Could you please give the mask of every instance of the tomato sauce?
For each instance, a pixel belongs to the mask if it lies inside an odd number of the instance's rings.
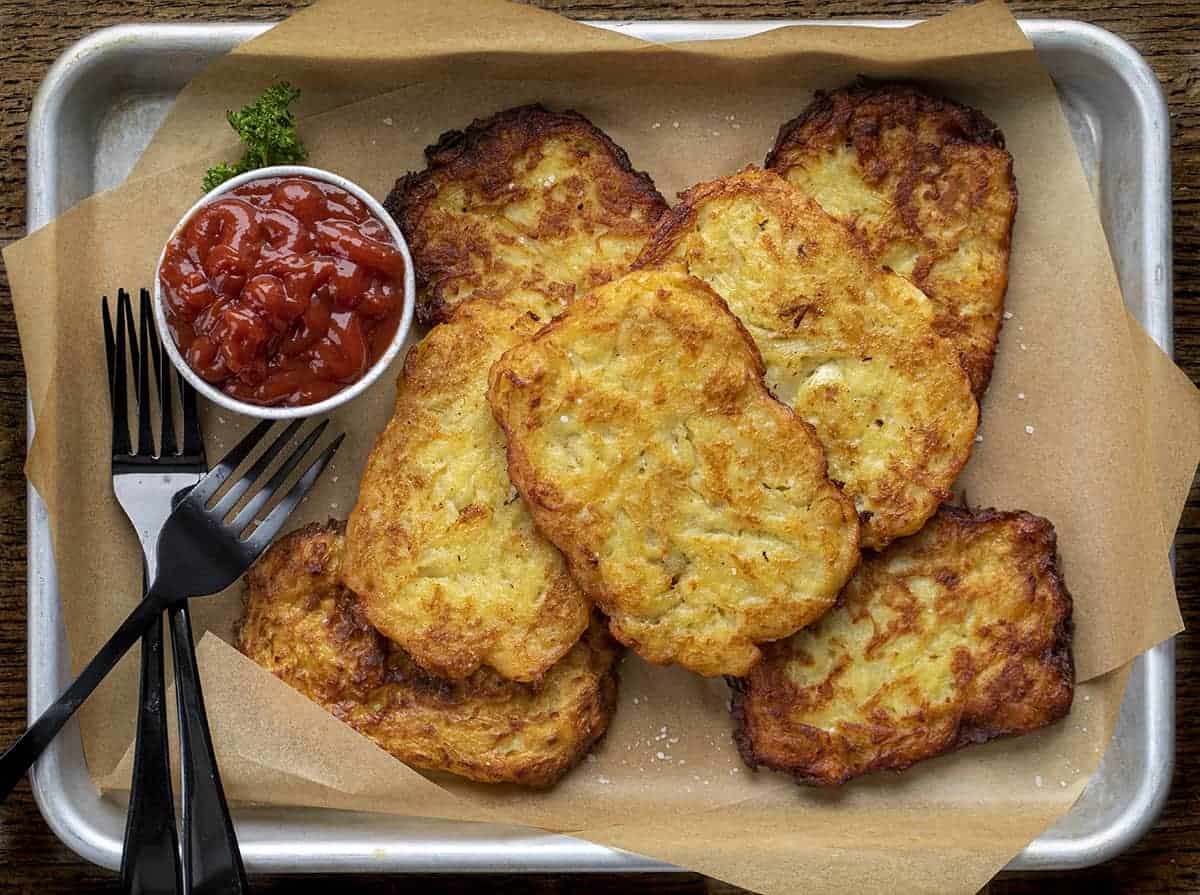
[[[404,261],[386,228],[359,199],[332,184],[295,176],[261,178],[238,187],[197,210],[167,245],[159,275],[169,328],[184,359],[197,374],[235,399],[258,405],[304,405],[322,401],[361,378],[389,348],[403,311]]]

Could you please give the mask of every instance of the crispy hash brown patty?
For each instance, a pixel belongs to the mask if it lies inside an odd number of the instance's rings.
[[[982,396],[990,378],[1007,288],[1011,232],[1018,202],[1011,158],[998,127],[977,110],[898,84],[864,84],[818,95],[801,115],[783,126],[766,163],[849,227],[865,242],[876,261],[910,280],[929,296],[937,308],[936,327],[959,351],[977,396]]]
[[[747,764],[791,772],[804,783],[834,785],[878,769],[902,770],[919,761],[968,745],[1035,730],[1061,719],[1069,711],[1073,694],[1071,599],[1059,574],[1055,534],[1049,521],[1023,512],[970,511],[946,506],[916,536],[897,542],[882,554],[868,557],[844,591],[842,603],[807,630],[766,648],[767,658],[743,680],[733,681],[737,744]]]
[[[533,335],[541,326],[530,314],[501,301],[476,299],[459,306],[449,321],[434,328],[407,356],[399,383],[394,413],[370,455],[348,525],[344,581],[360,597],[369,621],[422,667],[443,677],[464,678],[485,664],[511,680],[534,681],[571,649],[589,623],[590,604],[569,574],[559,551],[536,531],[531,516],[508,479],[504,435],[493,418],[486,399],[489,367],[505,350]]]
[[[880,549],[895,538],[916,532],[950,494],[952,484],[969,457],[978,421],[978,407],[954,348],[933,330],[931,302],[908,281],[878,268],[845,227],[775,174],[751,167],[737,174],[691,188],[663,221],[636,266],[680,270],[702,279],[722,296],[753,337],[765,362],[767,384],[775,395],[814,427],[828,458],[830,479],[843,484],[861,518],[863,546]]]
[[[479,781],[545,786],[555,783],[582,758],[605,731],[616,706],[618,648],[600,622],[593,623],[580,641],[534,685],[505,680],[486,668],[459,682],[436,677],[418,668],[405,653],[373,630],[358,607],[355,596],[340,583],[343,524],[332,522],[325,526],[311,525],[290,534],[272,546],[248,573],[246,603],[236,642],[244,654],[409,765],[422,770],[448,772]]]
[[[752,341],[718,295],[697,279],[669,272],[639,272],[622,277],[578,300],[530,341],[507,351],[492,368],[488,400],[507,437],[509,472],[541,531],[563,551],[574,578],[608,615],[613,634],[659,665],[675,662],[704,675],[747,672],[761,656],[757,643],[787,636],[826,612],[858,562],[858,528],[853,506],[827,478],[823,453],[810,428],[769,394],[762,381],[762,363]]]
[[[424,323],[443,321],[460,302],[475,296],[522,295],[526,307],[547,320],[577,295],[628,270],[666,205],[647,174],[633,170],[625,152],[582,115],[569,111],[558,113],[533,105],[510,109],[471,124],[465,131],[449,131],[426,151],[428,168],[399,178],[384,204],[402,229],[412,253],[417,277],[417,316]]]

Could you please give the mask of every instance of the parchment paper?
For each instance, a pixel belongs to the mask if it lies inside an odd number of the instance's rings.
[[[1068,720],[1047,731],[938,759],[898,777],[870,778],[833,793],[798,789],[778,775],[748,773],[733,753],[724,684],[625,659],[621,701],[612,729],[594,757],[548,794],[480,786],[412,772],[242,657],[225,643],[240,607],[237,592],[194,603],[208,708],[230,796],[265,803],[407,813],[542,826],[644,853],[761,891],[973,891],[1073,803],[1111,735],[1130,659],[1181,627],[1166,555],[1200,451],[1200,401],[1195,390],[1124,310],[1101,225],[1052,85],[1014,21],[999,3],[982,4],[904,31],[834,28],[785,29],[745,40],[661,48],[500,2],[335,3],[324,0],[216,63],[189,86],[125,186],[89,199],[5,252],[38,425],[27,471],[49,508],[72,659],[78,669],[134,603],[139,578],[137,545],[110,494],[103,352],[96,297],[122,286],[150,285],[155,259],[172,226],[198,194],[202,170],[236,152],[222,125],[223,111],[253,97],[272,79],[286,77],[305,90],[302,131],[314,164],[339,171],[381,197],[397,175],[422,166],[421,149],[443,131],[521,101],[576,108],[610,133],[667,194],[763,158],[780,123],[801,111],[815,87],[841,85],[859,74],[914,78],[982,109],[1001,125],[1013,152],[1020,193],[1006,321],[976,453],[959,483],[971,504],[1030,509],[1054,521],[1076,610],[1077,701]],[[126,787],[136,699],[136,658],[130,657],[84,708],[81,721],[89,768],[104,790]],[[349,512],[364,459],[390,410],[395,378],[389,375],[338,417],[350,435],[338,459],[295,517],[296,524]],[[211,408],[205,419],[211,457],[218,457],[247,425]]]

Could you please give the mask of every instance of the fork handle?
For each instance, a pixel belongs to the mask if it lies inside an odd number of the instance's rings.
[[[77,678],[66,690],[26,731],[0,758],[0,802],[3,802],[70,717],[139,638],[144,630],[156,619],[161,617],[164,601],[154,587],[127,617]]]
[[[121,890],[129,895],[179,895],[183,890],[178,844],[167,731],[167,706],[165,690],[163,630],[160,616],[142,635],[139,710],[130,796],[122,853]]]
[[[246,876],[219,774],[206,716],[187,603],[183,601],[169,608],[180,729],[182,785],[184,857],[184,874],[188,891],[194,895],[231,895],[248,891]]]

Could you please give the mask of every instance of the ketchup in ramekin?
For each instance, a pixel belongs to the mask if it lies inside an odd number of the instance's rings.
[[[335,184],[300,175],[255,178],[220,195],[194,212],[167,245],[158,272],[167,325],[185,362],[201,378],[235,400],[262,406],[302,406],[324,401],[362,378],[391,345],[403,316],[405,265],[403,255],[384,225],[360,199]]]

